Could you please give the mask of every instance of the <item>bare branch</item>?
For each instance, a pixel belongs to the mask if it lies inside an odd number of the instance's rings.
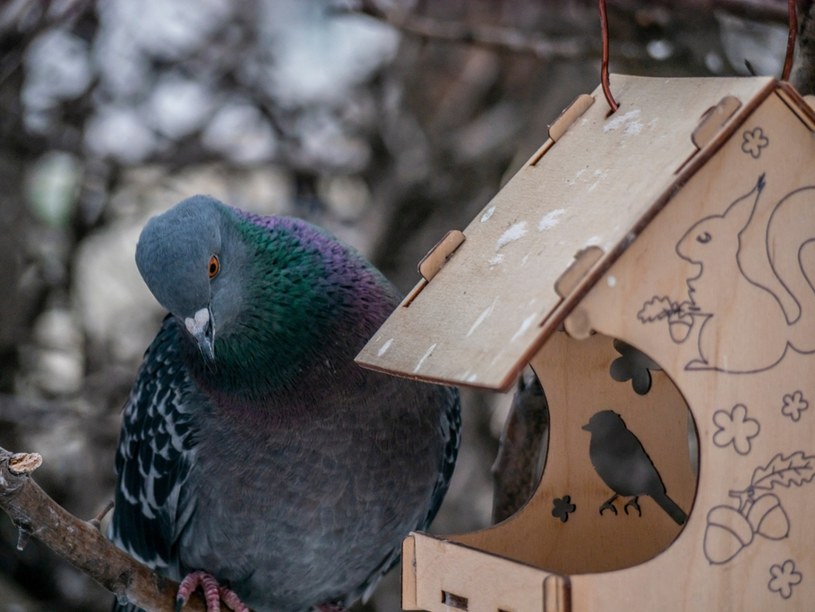
[[[0,506],[8,515],[21,532],[21,545],[31,534],[111,592],[146,610],[174,610],[178,584],[159,576],[117,548],[91,523],[80,520],[65,510],[45,493],[31,478],[30,473],[40,465],[42,459],[35,453],[12,453],[0,447]],[[191,612],[203,612],[205,608],[202,598],[194,594],[184,609]]]
[[[333,6],[334,11],[363,14],[385,22],[406,34],[426,39],[459,43],[471,44],[495,50],[530,54],[544,60],[563,59],[577,59],[597,56],[599,48],[599,41],[593,40],[598,37],[574,37],[555,40],[527,33],[515,28],[470,25],[462,22],[443,21],[380,6],[375,0],[360,0],[356,6]]]
[[[782,0],[659,0],[657,4],[679,12],[693,11],[712,12],[718,10],[724,11],[738,17],[755,21],[781,23],[786,24],[788,19],[786,3]],[[614,4],[627,10],[636,10],[642,7],[642,3],[637,1],[633,2],[617,0]]]
[[[565,38],[557,40],[537,35],[515,28],[474,25],[456,21],[443,21],[393,8],[382,7],[377,0],[358,0],[353,5],[332,5],[334,12],[364,14],[389,24],[406,34],[424,39],[475,45],[494,50],[530,54],[543,60],[592,58],[599,55],[599,23],[597,31],[586,32],[583,36]],[[787,14],[785,5],[777,0],[684,0],[678,4],[673,0],[660,0],[657,4],[679,11],[691,9],[705,11],[722,10],[746,19],[780,23],[787,23]],[[643,10],[642,3],[619,0],[615,3],[617,9],[626,12],[634,12]],[[799,0],[799,5],[811,1]]]
[[[804,95],[815,95],[815,2],[811,0],[798,0],[799,24],[796,61],[791,80],[792,84]]]
[[[499,451],[492,469],[494,478],[493,521],[498,522],[507,518],[516,512],[529,500],[536,489],[543,470],[542,459],[546,455],[545,446],[548,441],[549,411],[544,391],[537,377],[533,373],[533,380],[527,383],[522,375],[519,379],[516,391],[500,442]]]

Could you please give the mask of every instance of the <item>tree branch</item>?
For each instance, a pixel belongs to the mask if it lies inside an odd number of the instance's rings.
[[[519,379],[515,394],[502,434],[498,453],[492,468],[494,483],[493,510],[493,522],[497,523],[513,515],[530,499],[537,487],[543,470],[542,459],[546,456],[545,446],[548,442],[549,411],[546,397],[537,376],[533,373],[533,380],[527,384],[522,373]]]
[[[497,51],[530,54],[543,60],[592,58],[599,55],[599,23],[596,31],[590,31],[581,36],[555,40],[511,27],[477,26],[458,21],[444,21],[397,9],[381,6],[377,0],[357,0],[350,5],[334,4],[331,9],[338,13],[363,14],[389,24],[405,34],[425,39],[464,44],[471,44]],[[656,4],[678,11],[687,10],[721,10],[746,19],[782,23],[787,23],[787,13],[785,5],[777,0],[684,0],[678,4],[673,0],[659,0]],[[619,10],[633,12],[642,10],[642,3],[619,0],[616,4]],[[812,0],[799,0],[799,5]]]
[[[792,76],[790,80],[799,92],[805,95],[815,95],[815,2],[811,0],[798,0],[799,27],[797,43],[797,54]]]
[[[442,21],[394,9],[382,7],[374,0],[360,0],[354,7],[336,5],[332,8],[337,12],[364,14],[389,24],[404,33],[419,38],[458,43],[472,44],[495,50],[530,54],[543,60],[564,59],[577,59],[597,56],[600,44],[591,37],[574,37],[555,40],[527,33],[515,28],[470,25],[462,22]]]
[[[0,447],[0,505],[20,531],[20,546],[24,544],[29,535],[33,536],[113,593],[146,610],[174,610],[178,584],[161,577],[116,547],[90,522],[82,521],[65,510],[45,493],[33,480],[30,475],[43,461],[37,453],[12,453]],[[202,598],[194,593],[184,609],[191,612],[203,612],[205,608]]]

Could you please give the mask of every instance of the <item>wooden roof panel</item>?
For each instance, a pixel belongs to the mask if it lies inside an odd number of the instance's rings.
[[[592,95],[594,102],[537,162],[534,156],[464,229],[466,239],[439,272],[408,305],[399,307],[356,358],[362,365],[400,375],[449,383],[504,390],[557,323],[551,316],[562,300],[554,285],[572,263],[576,254],[587,247],[599,247],[603,253],[597,265],[609,264],[633,238],[632,229],[673,188],[677,180],[676,173],[697,150],[690,138],[704,113],[727,95],[740,99],[743,111],[748,100],[765,97],[775,84],[771,78],[659,79],[612,75],[612,87],[621,108],[611,117],[599,87]]]

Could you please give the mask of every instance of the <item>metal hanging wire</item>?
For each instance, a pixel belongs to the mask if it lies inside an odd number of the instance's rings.
[[[602,54],[601,69],[601,84],[604,95],[612,113],[618,109],[619,105],[611,92],[609,74],[609,39],[608,20],[606,6],[606,0],[598,0],[598,4],[601,27]],[[785,81],[789,79],[793,63],[796,38],[798,26],[796,7],[796,0],[788,0],[788,35],[786,53],[781,79]]]
[[[785,60],[783,69],[781,79],[785,81],[789,80],[793,62],[794,52],[798,25],[797,21],[796,0],[788,0],[788,36]]]
[[[609,78],[609,42],[608,21],[606,9],[606,0],[599,0],[599,10],[601,25],[602,55],[601,70],[601,83],[604,95],[610,108],[612,113],[618,109],[619,105],[611,93]]]

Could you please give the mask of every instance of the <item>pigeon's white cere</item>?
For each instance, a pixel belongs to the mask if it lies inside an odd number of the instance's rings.
[[[184,320],[187,331],[193,336],[200,335],[204,330],[209,321],[210,316],[207,308],[201,308],[194,315],[194,317],[188,317]]]

